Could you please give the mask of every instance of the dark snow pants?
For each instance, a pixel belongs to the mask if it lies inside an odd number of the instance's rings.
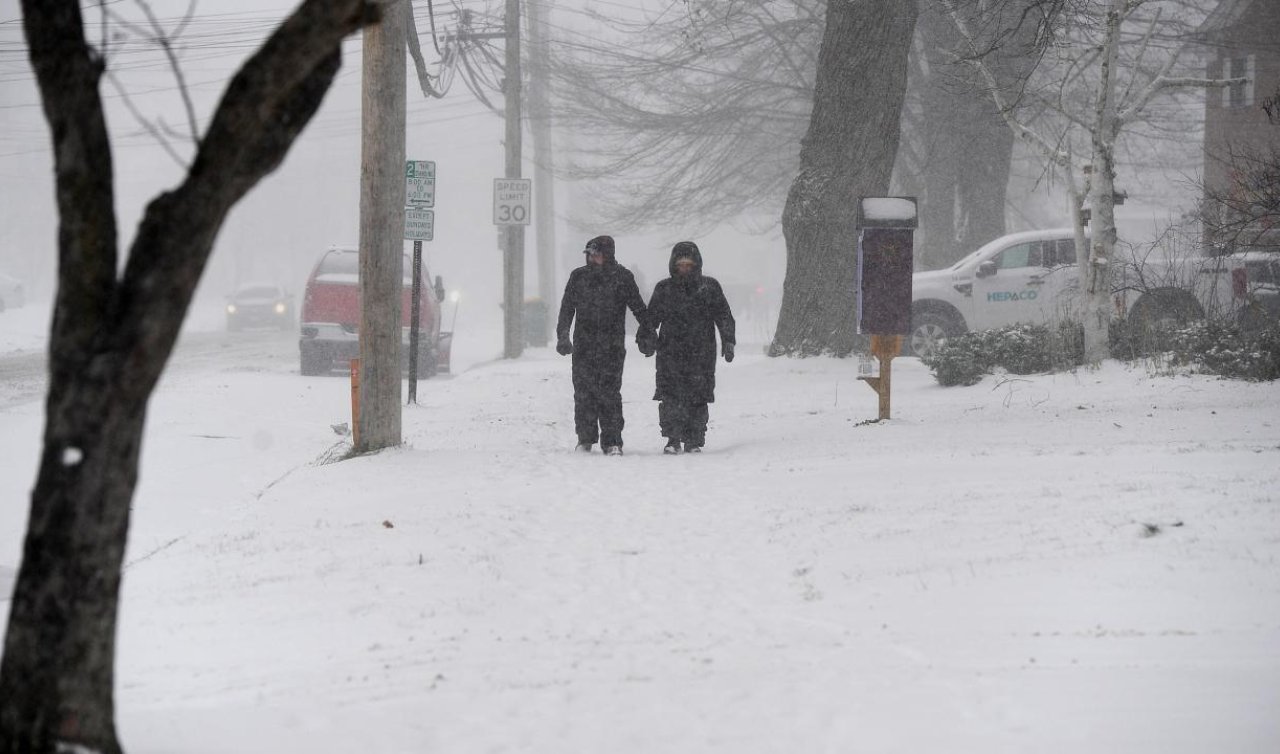
[[[580,353],[576,350],[573,355],[572,381],[574,387],[575,427],[579,443],[594,444],[598,440],[603,447],[622,446],[622,433],[624,422],[622,407],[621,388],[625,351],[620,347],[603,353]]]
[[[689,403],[678,401],[664,400],[659,403],[659,421],[662,436],[684,442],[693,446],[700,447],[704,446],[709,416],[708,403]]]

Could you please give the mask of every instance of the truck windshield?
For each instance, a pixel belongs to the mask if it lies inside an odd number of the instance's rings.
[[[322,260],[317,271],[317,278],[327,281],[336,282],[340,281],[357,282],[359,275],[359,253],[350,251],[334,251],[328,253]],[[406,254],[403,258],[403,281],[406,286],[412,284],[412,258]],[[426,273],[424,265],[424,278]]]
[[[319,275],[339,274],[344,275],[358,275],[359,267],[359,254],[354,252],[335,252],[329,253],[323,258],[318,271]]]

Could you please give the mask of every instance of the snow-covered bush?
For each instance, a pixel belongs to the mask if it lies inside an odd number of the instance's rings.
[[[997,368],[1013,374],[1029,374],[1070,369],[1082,363],[1083,343],[1079,326],[1068,323],[1056,328],[1034,325],[1015,325],[969,333],[949,339],[924,360],[942,386],[974,384]]]
[[[1280,323],[1245,331],[1235,326],[1207,321],[1201,321],[1176,330],[1169,335],[1168,350],[1161,356],[1168,366],[1188,366],[1198,371],[1235,379],[1262,381],[1280,379]]]
[[[944,387],[975,384],[990,372],[992,360],[989,353],[983,347],[983,337],[986,332],[972,332],[948,339],[940,344],[928,355],[921,360],[933,373],[938,382]]]
[[[1205,320],[1184,326],[1136,331],[1117,324],[1111,328],[1111,353],[1114,358],[1125,361],[1145,360],[1157,370],[1184,369],[1236,379],[1263,381],[1280,379],[1280,321],[1242,331],[1238,326]],[[1064,323],[1058,327],[1018,325],[968,333],[949,339],[923,360],[942,386],[974,385],[986,375],[999,369],[1015,375],[1070,370],[1083,363],[1083,345],[1079,325]]]

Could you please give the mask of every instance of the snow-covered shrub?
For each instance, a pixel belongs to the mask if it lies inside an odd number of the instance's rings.
[[[1013,374],[1029,374],[1069,369],[1081,364],[1083,352],[1082,332],[1077,324],[1066,323],[1056,328],[1033,325],[1015,325],[968,333],[949,339],[923,360],[943,386],[976,384],[985,375],[998,368]]]
[[[1235,379],[1262,381],[1280,379],[1280,323],[1243,332],[1238,327],[1209,321],[1201,321],[1171,332],[1167,351],[1162,356],[1169,366],[1189,366],[1199,371]]]
[[[1265,381],[1280,379],[1280,321],[1242,331],[1239,327],[1206,320],[1184,326],[1144,330],[1140,334],[1121,325],[1112,326],[1111,354],[1115,358],[1127,361],[1145,359],[1157,369],[1187,369],[1234,379]],[[973,385],[998,368],[1014,375],[1070,370],[1083,363],[1083,343],[1079,324],[1064,323],[1056,328],[1027,325],[1015,325],[963,334],[949,339],[923,360],[942,386]]]
[[[970,385],[975,384],[991,371],[991,362],[990,353],[985,349],[983,340],[984,332],[973,332],[946,339],[944,343],[938,345],[929,355],[921,360],[933,373],[938,382],[943,386]]]

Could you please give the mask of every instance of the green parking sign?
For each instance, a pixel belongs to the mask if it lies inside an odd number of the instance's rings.
[[[405,204],[410,207],[433,208],[435,201],[435,189],[436,165],[434,161],[410,160],[405,163]]]

